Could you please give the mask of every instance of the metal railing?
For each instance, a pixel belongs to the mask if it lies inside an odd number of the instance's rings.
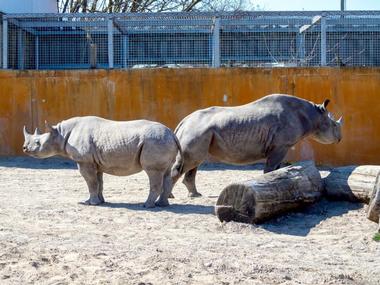
[[[3,63],[3,15],[0,11],[0,68],[4,66]]]
[[[98,68],[173,67],[294,66],[380,66],[380,11],[334,11],[328,12],[250,12],[228,13],[173,13],[109,14],[9,14],[0,16],[1,67],[5,69],[63,69]]]

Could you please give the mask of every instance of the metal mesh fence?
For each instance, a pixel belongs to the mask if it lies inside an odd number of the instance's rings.
[[[16,14],[0,15],[0,37],[1,67],[13,69],[63,69],[160,67],[182,67],[279,66],[380,66],[380,11],[312,12],[257,12],[223,13],[174,13],[110,14],[32,14],[24,15]]]
[[[211,64],[211,47],[210,28],[213,20],[209,17],[200,15],[194,16],[179,13],[167,15],[163,14],[157,14],[146,16],[133,15],[118,16],[112,20],[116,28],[116,32],[114,44],[115,58],[115,66],[126,67],[131,67],[140,65],[157,66],[176,64],[184,64],[207,65]]]
[[[328,35],[326,44],[327,48],[327,65],[338,65],[343,66],[347,65],[366,66],[380,66],[380,27],[379,23],[380,19],[380,15],[376,14],[377,15],[369,15],[366,17],[355,17],[337,16],[329,18],[329,24],[326,31]]]
[[[0,68],[4,67],[3,66],[3,19],[3,15],[0,11]]]
[[[227,66],[251,66],[280,65],[296,65],[300,59],[300,39],[299,28],[303,25],[310,23],[310,16],[300,14],[295,16],[291,14],[287,15],[281,13],[275,14],[271,14],[251,15],[237,19],[229,18],[222,20],[221,33],[221,64]]]

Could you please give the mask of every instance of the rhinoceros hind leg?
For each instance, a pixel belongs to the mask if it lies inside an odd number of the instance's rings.
[[[171,177],[170,172],[168,172],[164,175],[163,182],[163,191],[160,196],[158,201],[156,203],[157,206],[164,207],[169,206],[169,203],[168,198],[170,197],[173,186]]]
[[[198,197],[202,196],[201,193],[198,192],[196,188],[195,181],[195,179],[198,167],[196,167],[192,169],[185,173],[185,176],[182,182],[187,188],[189,192],[188,195],[188,197]]]
[[[157,170],[152,171],[146,170],[147,174],[149,178],[150,188],[149,194],[147,199],[145,203],[144,202],[144,207],[148,208],[152,208],[155,207],[155,203],[159,195],[161,194],[163,186],[163,175],[162,171],[155,171]]]
[[[105,200],[103,194],[103,174],[102,172],[98,172],[97,174],[98,186],[98,197],[101,202],[101,203],[105,203]]]
[[[282,161],[285,157],[287,153],[288,149],[288,147],[283,147],[279,148],[276,148],[272,151],[271,151],[267,157],[266,165],[265,165],[264,169],[264,173],[266,173],[279,169]]]
[[[176,197],[171,193],[170,193],[168,198],[172,199]]]

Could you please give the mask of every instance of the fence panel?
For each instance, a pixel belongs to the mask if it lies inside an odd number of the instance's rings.
[[[0,11],[0,69],[3,68],[3,19],[2,15],[3,15]]]
[[[1,53],[7,62],[7,69],[78,69],[103,68],[176,67],[205,67],[308,66],[380,66],[380,11],[370,11],[324,12],[314,11],[312,12],[251,12],[229,13],[150,13],[108,14],[15,14],[2,15],[7,23],[6,50],[2,49]]]

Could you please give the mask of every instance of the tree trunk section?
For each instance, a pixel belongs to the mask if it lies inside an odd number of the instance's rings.
[[[224,188],[220,194],[215,207],[216,214],[220,221],[234,221],[248,223],[259,223],[289,211],[294,210],[314,202],[318,200],[322,195],[323,183],[319,172],[312,161],[306,161],[274,171],[244,182],[232,184]]]
[[[375,188],[376,180],[380,173],[380,166],[370,165],[365,165],[361,166],[349,166],[334,168],[331,170],[327,177],[323,179],[326,195],[328,198],[336,200],[344,200],[354,202],[360,202],[368,204]]]
[[[369,206],[367,210],[367,218],[372,221],[378,223],[379,223],[380,213],[380,176],[377,176],[375,186],[370,199]],[[380,226],[379,224],[378,232],[380,232]]]

